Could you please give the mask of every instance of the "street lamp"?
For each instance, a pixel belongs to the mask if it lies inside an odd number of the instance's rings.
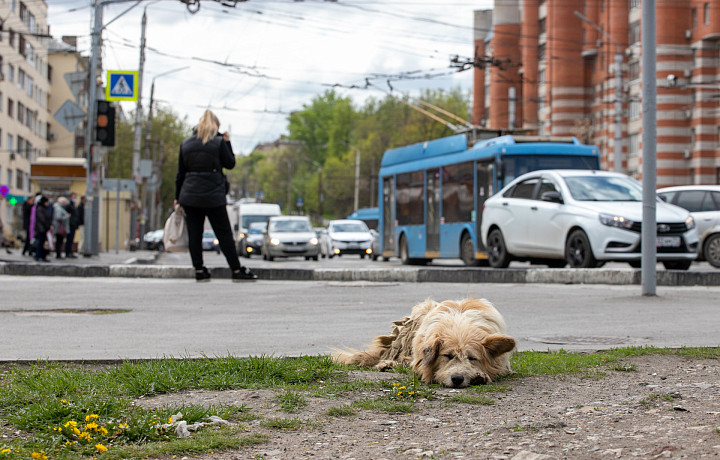
[[[614,141],[614,170],[617,172],[622,172],[622,104],[621,100],[622,88],[622,63],[623,59],[621,45],[611,36],[596,24],[577,11],[573,13],[584,22],[588,24],[602,34],[602,36],[608,39],[616,46],[615,63],[614,69],[615,75],[615,109],[614,122],[615,126]]]

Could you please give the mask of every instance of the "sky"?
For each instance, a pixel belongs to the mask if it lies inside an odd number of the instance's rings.
[[[287,116],[311,103],[314,98],[331,89],[361,107],[370,96],[381,100],[388,94],[417,96],[422,89],[462,89],[470,92],[472,85],[472,71],[459,72],[450,66],[452,56],[469,59],[473,57],[473,10],[492,8],[492,0],[338,0],[249,0],[228,8],[213,0],[200,0],[200,9],[193,14],[181,0],[135,0],[104,6],[103,70],[139,70],[142,14],[146,13],[146,53],[141,90],[142,109],[147,113],[151,83],[155,81],[154,104],[169,108],[191,125],[195,124],[206,108],[213,110],[221,121],[221,131],[229,131],[235,154],[248,154],[258,143],[271,142],[287,132]],[[48,0],[48,20],[51,35],[59,39],[63,35],[79,36],[78,50],[89,55],[92,18],[92,0]],[[133,111],[137,103],[122,102],[125,112]]]

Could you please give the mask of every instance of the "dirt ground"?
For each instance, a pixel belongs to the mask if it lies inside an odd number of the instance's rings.
[[[485,394],[493,400],[493,404],[471,404],[453,401],[454,395],[477,395],[473,390],[439,389],[432,400],[419,400],[411,413],[393,413],[361,409],[348,416],[328,416],[327,408],[351,404],[355,399],[380,398],[382,391],[337,396],[333,398],[307,398],[307,406],[294,415],[281,411],[274,393],[269,390],[197,391],[165,395],[137,401],[146,408],[174,404],[245,404],[259,419],[242,423],[248,435],[254,433],[268,435],[268,442],[238,450],[183,458],[218,459],[405,459],[422,458],[455,459],[468,458],[530,460],[550,459],[703,458],[720,458],[720,360],[654,355],[629,359],[622,363],[621,370],[599,369],[580,374],[537,377],[502,381],[508,388],[504,391]],[[295,417],[308,421],[298,429],[269,429],[262,421]],[[357,377],[397,381],[400,376],[392,373],[359,372]]]

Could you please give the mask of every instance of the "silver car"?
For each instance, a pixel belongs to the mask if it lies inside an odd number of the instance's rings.
[[[319,256],[319,250],[318,239],[313,229],[309,218],[305,216],[273,216],[268,222],[268,226],[263,235],[262,251],[263,259],[271,261],[276,257],[303,257],[307,260],[311,259],[318,260]]]
[[[706,261],[716,268],[720,268],[720,185],[697,185],[695,186],[675,186],[658,189],[657,194],[664,201],[679,206],[689,211],[696,223],[699,239],[698,259]]]

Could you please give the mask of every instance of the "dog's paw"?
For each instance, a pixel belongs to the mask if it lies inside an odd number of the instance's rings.
[[[392,360],[383,360],[378,363],[375,367],[377,370],[382,371],[386,371],[391,369],[397,366],[398,364],[396,361]]]

